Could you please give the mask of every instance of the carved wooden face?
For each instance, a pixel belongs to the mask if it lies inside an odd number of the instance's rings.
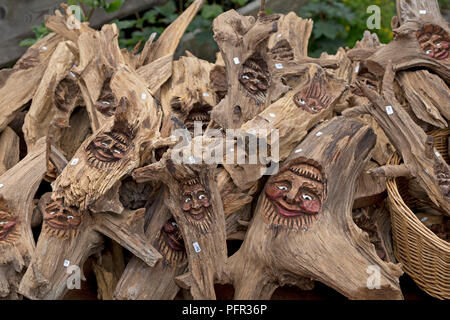
[[[434,171],[440,187],[445,197],[450,197],[450,173],[447,167],[442,164],[436,163],[434,167]]]
[[[294,59],[294,54],[291,46],[287,40],[283,39],[275,44],[275,45],[270,51],[270,55],[272,59],[282,61],[290,61]]]
[[[43,232],[44,232],[52,236],[67,237],[75,234],[78,228],[82,221],[82,214],[75,208],[70,208],[65,206],[64,203],[63,198],[61,198],[50,202],[46,207],[43,214]]]
[[[165,224],[161,230],[157,239],[156,244],[164,258],[165,265],[176,265],[181,263],[186,257],[184,243],[182,235],[174,218],[170,218]]]
[[[117,100],[110,87],[110,85],[111,77],[108,77],[105,81],[101,90],[100,95],[96,102],[95,107],[97,110],[106,116],[110,117],[113,116],[116,110],[118,105]]]
[[[57,109],[64,112],[68,112],[70,107],[76,104],[80,94],[80,89],[78,85],[74,79],[69,76],[60,81],[55,90],[54,95],[54,104]]]
[[[267,183],[265,190],[265,203],[263,207],[263,218],[272,225],[304,230],[309,228],[318,217],[322,209],[322,205],[325,198],[326,186],[324,176],[321,167],[314,161],[301,158],[293,161],[284,166],[276,176],[271,177]]]
[[[88,162],[91,166],[101,169],[110,167],[120,160],[123,159],[130,149],[132,138],[126,133],[118,131],[110,131],[112,132],[101,133],[90,143],[86,149]]]
[[[449,58],[450,46],[450,36],[444,29],[437,25],[433,25],[428,23],[422,27],[422,29],[416,32],[416,35],[420,45],[425,53],[432,58],[439,60],[443,60]]]
[[[198,227],[202,231],[207,231],[211,222],[211,214],[210,210],[211,204],[209,195],[206,190],[198,180],[199,179],[191,179],[183,184],[183,191],[182,202],[181,206],[189,221],[194,225]]]
[[[332,100],[330,96],[327,94],[326,89],[322,81],[318,78],[314,78],[309,85],[301,89],[298,93],[294,95],[294,101],[297,106],[302,109],[312,114],[316,114],[329,107]]]
[[[18,236],[17,223],[17,217],[14,216],[6,206],[0,203],[0,244],[7,243],[11,244],[16,240]]]
[[[260,55],[254,55],[247,59],[243,65],[239,78],[240,83],[243,85],[250,95],[255,100],[257,104],[263,104],[266,99],[267,91],[270,86],[271,79],[268,67],[266,63]]]
[[[196,102],[192,104],[186,105],[182,98],[178,97],[173,97],[171,101],[171,107],[173,111],[176,115],[185,125],[188,131],[192,133],[194,132],[194,122],[198,121],[202,122],[202,126],[203,132],[208,125],[210,121],[210,112],[213,108],[208,104],[201,102]]]

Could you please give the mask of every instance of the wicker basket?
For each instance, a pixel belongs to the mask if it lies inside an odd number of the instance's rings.
[[[412,199],[407,192],[407,185],[403,179],[389,179],[387,183],[388,196],[388,200],[391,216],[394,251],[397,260],[403,264],[403,270],[412,277],[419,287],[432,296],[441,299],[450,299],[450,244],[437,236],[422,223],[411,210],[414,206],[415,199]],[[427,134],[435,136],[435,147],[448,162],[448,149],[447,138],[450,130],[438,130]],[[388,163],[393,164],[400,164],[401,160],[395,153]]]

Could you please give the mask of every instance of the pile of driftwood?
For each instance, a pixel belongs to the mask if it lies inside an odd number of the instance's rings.
[[[393,19],[394,41],[383,45],[368,31],[353,49],[339,49],[335,55],[324,54],[317,59],[306,56],[313,22],[291,13],[284,15],[266,15],[263,7],[257,17],[242,16],[233,10],[221,14],[213,23],[214,37],[220,49],[215,65],[188,54],[174,61],[174,53],[185,30],[204,2],[197,0],[157,38],[131,52],[118,48],[118,27],[107,24],[98,31],[76,21],[67,7],[44,20],[52,33],[30,48],[12,69],[0,70],[0,299],[63,299],[78,268],[83,281],[83,263],[92,258],[100,299],[173,299],[181,288],[189,291],[194,299],[215,299],[214,283],[233,284],[236,299],[268,299],[278,286],[293,285],[309,291],[318,280],[351,299],[403,299],[399,278],[403,272],[394,255],[385,181],[403,176],[404,185],[419,203],[418,216],[442,239],[449,240],[450,176],[447,154],[438,152],[430,132],[447,130],[450,117],[450,31],[435,0],[397,0],[398,16]],[[267,147],[267,156],[256,161],[205,163],[190,155],[188,162],[174,162],[173,151],[179,143],[173,134],[178,129],[196,133],[178,151],[185,156],[199,142],[201,151],[223,138],[207,134],[217,129],[232,147],[223,149],[223,157],[234,159],[237,150],[247,161],[255,154],[241,142],[249,136]],[[239,249],[232,255],[226,250],[228,239],[243,241]],[[226,138],[226,129],[240,129],[235,139]],[[402,159],[402,164],[389,165],[394,154]]]

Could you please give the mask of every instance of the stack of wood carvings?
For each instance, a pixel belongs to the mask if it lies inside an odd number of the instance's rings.
[[[113,24],[94,31],[86,22],[75,28],[67,22],[74,17],[66,5],[45,21],[52,33],[31,47],[12,69],[0,70],[0,299],[62,299],[84,278],[87,264],[96,276],[99,299],[174,299],[180,292],[195,299],[216,299],[215,283],[233,285],[235,299],[270,299],[276,288],[290,284],[311,291],[318,280],[350,299],[404,299],[398,278],[403,274],[391,233],[392,198],[388,201],[387,182],[396,179],[417,214],[417,220],[442,239],[448,257],[450,202],[449,132],[450,102],[450,29],[440,13],[436,0],[397,0],[398,16],[393,19],[394,41],[382,45],[368,30],[354,48],[312,58],[306,53],[314,22],[291,13],[268,15],[262,11],[255,17],[243,16],[232,10],[219,15],[212,26],[220,51],[214,64],[189,54],[174,60],[174,54],[183,33],[204,2],[197,0],[155,40],[154,36],[132,52],[119,49],[117,27]],[[401,160],[391,165],[394,156]]]

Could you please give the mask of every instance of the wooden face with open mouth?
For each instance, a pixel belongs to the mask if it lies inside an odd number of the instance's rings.
[[[204,131],[208,125],[210,121],[210,112],[213,108],[209,104],[202,102],[197,102],[188,105],[184,102],[182,98],[178,97],[173,97],[171,101],[171,106],[172,110],[176,115],[185,125],[188,131],[192,134],[194,133],[194,122],[197,121],[201,122],[202,127],[202,131]]]
[[[416,32],[417,39],[419,43],[426,55],[437,60],[443,60],[449,58],[450,48],[450,37],[448,33],[442,28],[440,26],[427,23],[422,28],[422,29]]]
[[[331,97],[327,94],[325,86],[321,80],[315,77],[313,81],[294,95],[294,103],[300,108],[312,114],[316,114],[329,107],[332,100]]]
[[[65,112],[69,111],[70,106],[77,104],[79,97],[80,93],[80,89],[76,81],[69,76],[60,81],[55,90],[53,99],[55,107],[59,110]]]
[[[110,167],[125,157],[131,147],[132,140],[131,136],[123,132],[117,131],[108,132],[100,134],[86,147],[88,163],[94,167],[101,169]]]
[[[96,102],[95,107],[98,111],[105,115],[105,116],[110,117],[114,115],[118,105],[117,100],[111,89],[110,85],[111,77],[107,77],[105,81],[101,90],[100,95]]]
[[[156,245],[159,249],[160,253],[164,256],[164,260],[165,264],[170,265],[175,265],[179,264],[184,261],[186,257],[185,250],[184,241],[181,233],[177,224],[174,219],[175,218],[170,218],[164,225],[159,234]]]
[[[307,230],[318,217],[321,212],[326,190],[325,178],[320,165],[312,160],[301,158],[292,161],[283,167],[276,176],[271,177],[267,183],[265,190],[265,200],[263,212],[263,216],[266,221],[272,225],[285,227],[295,229]]]
[[[7,243],[11,244],[16,240],[18,236],[17,221],[17,217],[13,216],[13,215],[7,207],[0,202],[0,244]]]
[[[44,232],[52,236],[63,237],[67,237],[75,234],[78,228],[82,221],[82,214],[75,208],[70,208],[65,206],[63,198],[61,198],[50,202],[46,207],[43,214],[43,232]]]
[[[271,82],[271,78],[268,66],[262,57],[256,54],[247,59],[243,64],[241,72],[239,76],[239,81],[244,87],[257,104],[261,104],[265,103],[267,92],[270,86]]]
[[[201,231],[206,232],[209,228],[211,221],[211,214],[210,210],[211,204],[209,195],[206,190],[203,186],[198,179],[191,179],[183,183],[182,209],[186,216],[189,222],[199,228]]]

